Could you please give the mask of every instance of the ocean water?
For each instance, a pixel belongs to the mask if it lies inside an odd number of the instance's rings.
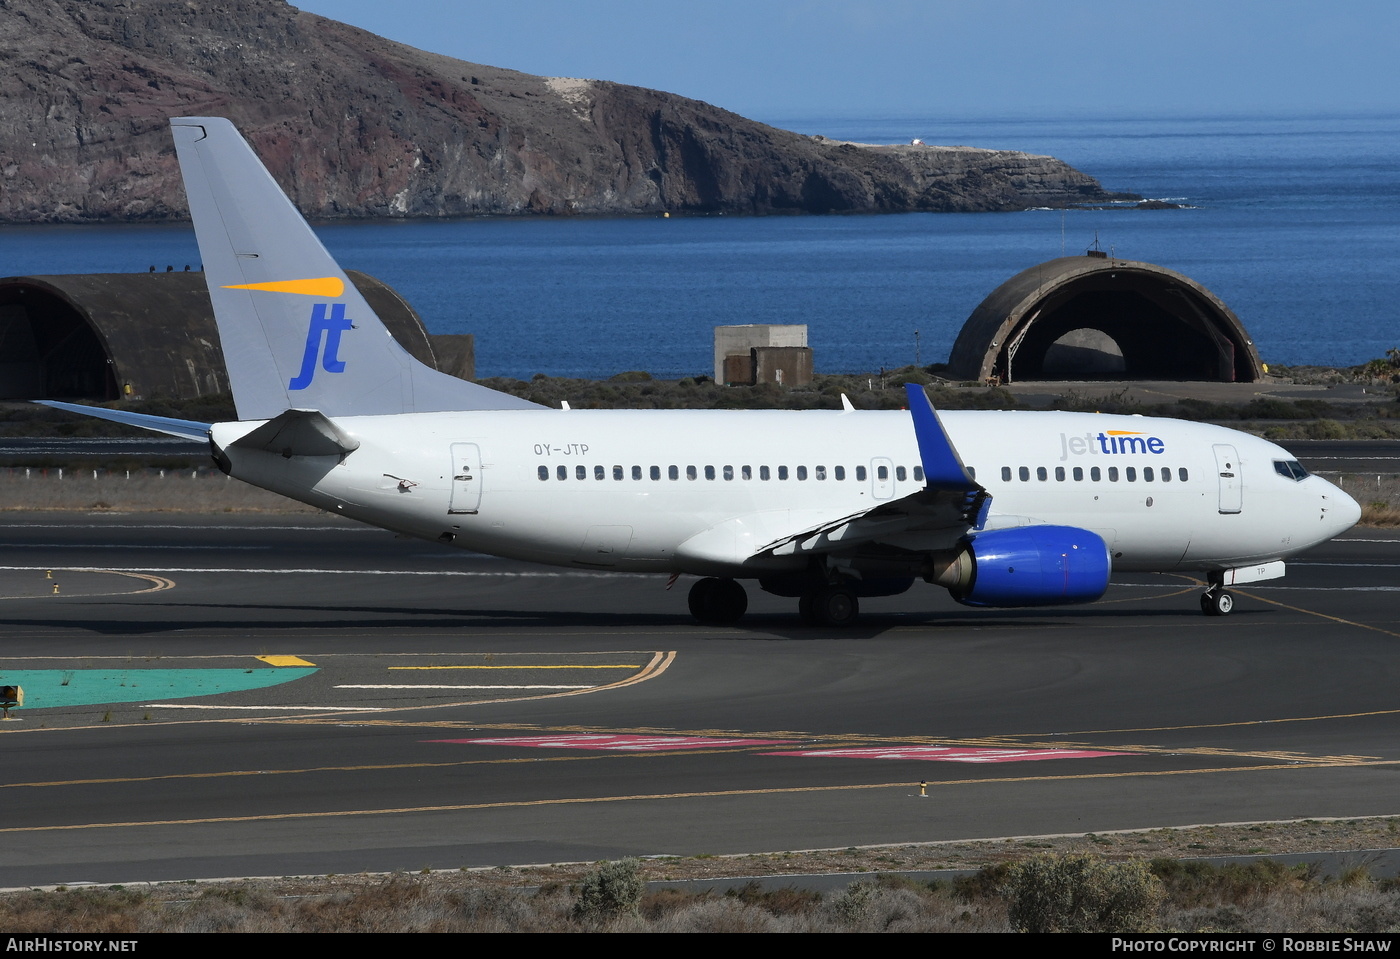
[[[858,371],[945,359],[967,315],[1001,282],[1029,265],[1093,247],[1182,272],[1208,287],[1240,316],[1267,363],[1352,365],[1400,345],[1400,116],[932,120],[928,118],[770,118],[779,127],[864,142],[927,141],[1053,154],[1097,178],[1108,188],[1184,203],[1188,209],[756,218],[726,217],[511,219],[323,224],[317,232],[341,263],[389,282],[417,308],[431,331],[475,333],[478,375],[600,377],[637,368],[668,378],[712,371],[712,326],[741,323],[807,323],[818,371]],[[143,270],[198,263],[198,251],[188,226],[16,226],[0,228],[0,275]]]

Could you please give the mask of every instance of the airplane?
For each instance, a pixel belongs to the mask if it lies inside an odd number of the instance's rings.
[[[1206,583],[1199,605],[1207,615],[1227,615],[1235,605],[1230,586],[1281,577],[1287,558],[1348,530],[1361,516],[1358,503],[1271,442],[1217,426],[1158,418],[1061,412],[936,411],[921,386],[907,385],[908,411],[859,411],[843,396],[841,411],[640,411],[551,409],[438,372],[412,358],[390,335],[232,124],[221,117],[170,120],[239,419],[211,424],[44,400],[48,405],[210,443],[213,459],[228,475],[338,515],[453,547],[558,566],[668,575],[701,577],[689,588],[688,609],[702,624],[733,624],[748,608],[743,579],[797,603],[804,622],[843,627],[857,620],[860,599],[904,593],[920,578],[968,606],[1006,608],[1094,602],[1106,592],[1113,570],[1201,573]]]

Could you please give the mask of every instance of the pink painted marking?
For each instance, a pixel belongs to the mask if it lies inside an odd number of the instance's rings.
[[[904,746],[900,747],[873,747],[839,748],[765,753],[761,755],[831,758],[890,759],[978,763],[994,763],[1073,758],[1094,758],[1128,754],[1118,752],[1053,749],[990,749]]]
[[[430,740],[425,742],[483,745],[495,745],[540,748],[631,751],[653,751],[726,747],[781,745],[794,741],[783,740],[674,736],[658,736],[591,734],[565,734],[564,735],[517,737]]]

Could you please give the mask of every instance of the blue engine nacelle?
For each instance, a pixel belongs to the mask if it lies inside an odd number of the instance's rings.
[[[939,563],[939,573],[928,580],[948,587],[954,599],[965,605],[984,607],[1019,607],[1085,603],[1097,600],[1106,592],[1111,572],[1111,559],[1107,545],[1099,535],[1088,530],[1062,526],[1032,526],[978,533],[966,540],[955,558],[945,565]]]

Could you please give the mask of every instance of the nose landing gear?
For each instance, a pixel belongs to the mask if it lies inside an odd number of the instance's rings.
[[[1226,616],[1234,609],[1234,595],[1218,584],[1213,584],[1200,596],[1200,603],[1202,612],[1209,616]]]

